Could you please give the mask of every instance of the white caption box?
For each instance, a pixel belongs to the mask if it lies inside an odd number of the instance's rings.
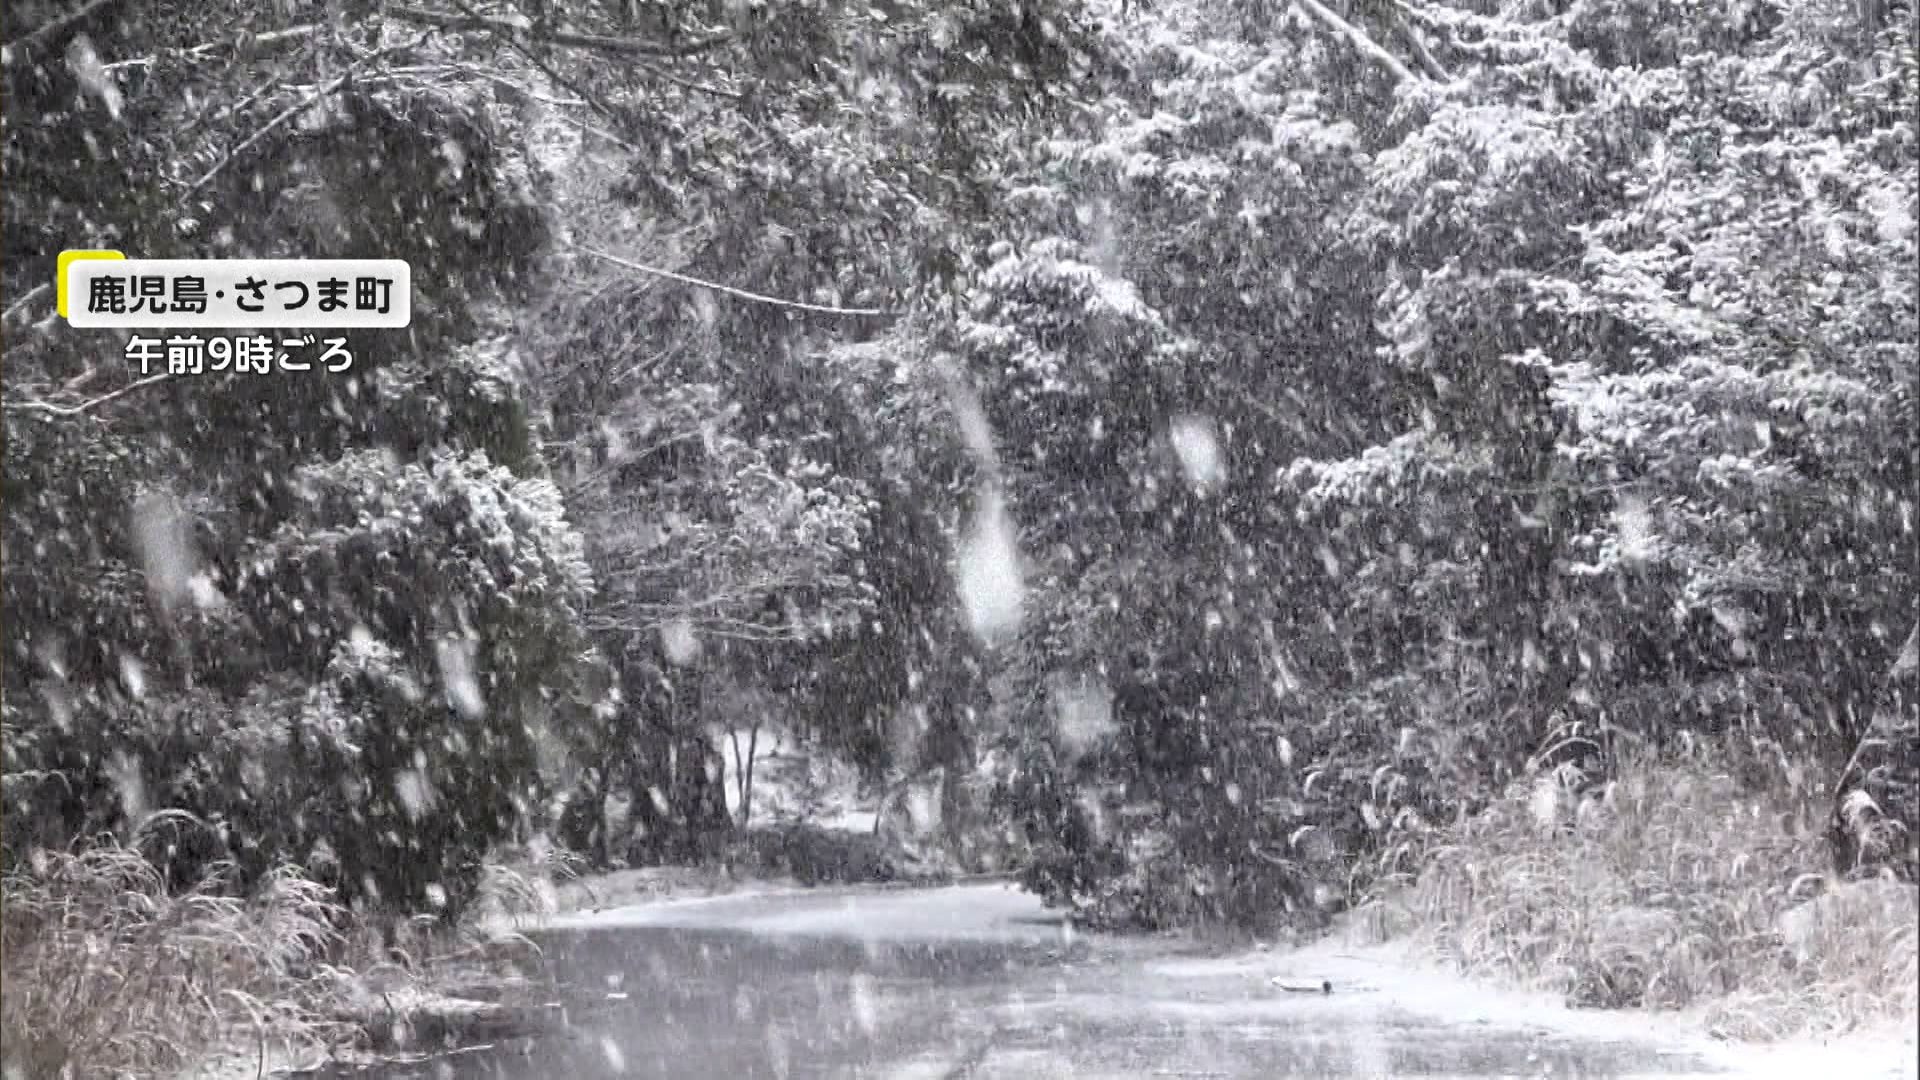
[[[337,329],[405,328],[411,321],[410,267],[404,260],[82,260],[72,261],[67,271],[68,321],[78,329],[264,329],[287,328]]]

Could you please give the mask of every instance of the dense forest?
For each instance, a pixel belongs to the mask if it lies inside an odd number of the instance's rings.
[[[1713,798],[1803,805],[1819,860],[1769,865],[1755,888],[1779,899],[1799,876],[1915,878],[1920,862],[1920,240],[1920,70],[1913,8],[1886,0],[1029,0],[222,3],[38,0],[6,11],[4,192],[3,725],[8,1033],[46,1021],[15,980],[61,930],[55,901],[88,872],[237,899],[318,887],[363,919],[469,909],[495,851],[552,837],[592,866],[700,861],[730,849],[744,825],[725,799],[725,733],[762,714],[882,788],[934,778],[950,832],[995,835],[1030,887],[1101,927],[1311,925],[1418,881],[1517,800],[1606,801],[1624,778],[1697,766],[1730,785]],[[406,258],[413,268],[413,325],[353,334],[350,372],[138,376],[116,331],[76,331],[52,311],[55,255],[108,247],[142,258]]]

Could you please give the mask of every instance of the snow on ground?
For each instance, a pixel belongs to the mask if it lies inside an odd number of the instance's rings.
[[[991,884],[919,889],[754,889],[722,896],[665,901],[558,917],[541,925],[551,928],[668,927],[690,929],[728,929],[771,936],[828,937],[891,942],[1056,942],[1073,934],[1035,898],[1011,885]]]
[[[853,768],[804,745],[780,726],[768,724],[751,738],[753,769],[751,822],[756,825],[803,820],[827,829],[871,833],[875,827],[876,811],[870,800],[861,799],[859,779]],[[716,728],[709,735],[724,762],[724,787],[728,810],[737,820],[740,812],[739,780],[742,760],[750,743],[748,731],[732,733]]]
[[[1652,1041],[1692,1055],[1734,1076],[1796,1080],[1815,1075],[1855,1078],[1915,1077],[1919,1050],[1913,1026],[1857,1033],[1833,1041],[1807,1040],[1770,1045],[1725,1043],[1706,1037],[1698,1018],[1689,1014],[1571,1009],[1548,995],[1486,985],[1459,977],[1411,944],[1352,946],[1332,939],[1296,950],[1259,951],[1221,958],[1163,960],[1146,965],[1151,977],[1172,987],[1184,983],[1189,993],[1204,987],[1244,986],[1244,995],[1195,1003],[1218,1019],[1243,1013],[1248,1020],[1291,1007],[1293,996],[1274,984],[1314,986],[1330,980],[1335,988],[1326,1005],[1351,1011],[1394,1009],[1455,1024],[1507,1029],[1532,1028],[1594,1039]],[[1179,1001],[1164,1002],[1168,1011],[1180,1012]]]
[[[825,830],[858,833],[871,833],[875,831],[878,817],[877,807],[864,808],[842,804],[827,812],[823,812],[812,819],[812,823]]]
[[[1217,1026],[1296,1023],[1304,997],[1280,988],[1332,982],[1334,993],[1309,997],[1314,1013],[1360,1030],[1393,1026],[1395,1016],[1415,1016],[1451,1028],[1497,1032],[1533,1031],[1560,1037],[1665,1047],[1677,1060],[1697,1059],[1724,1075],[1795,1080],[1811,1075],[1854,1078],[1914,1077],[1916,1046],[1912,1029],[1859,1033],[1839,1040],[1758,1046],[1721,1043],[1706,1037],[1697,1019],[1689,1015],[1570,1009],[1547,995],[1478,984],[1449,971],[1411,944],[1353,945],[1334,938],[1301,948],[1271,948],[1213,957],[1176,956],[1167,939],[1109,939],[1074,932],[1032,897],[1007,884],[975,884],[926,889],[756,890],[716,897],[664,901],[554,919],[549,927],[730,929],[772,937],[827,937],[873,942],[997,942],[1064,947],[1078,941],[1113,946],[1096,950],[1124,961],[1104,974],[1098,986],[1084,985],[1057,1002],[1077,1015]]]
[[[1920,1074],[1920,1045],[1916,1044],[1915,1029],[1920,1020],[1903,1028],[1891,1026],[1875,1031],[1857,1033],[1832,1042],[1800,1041],[1768,1046],[1745,1045],[1722,1047],[1722,1058],[1737,1075],[1797,1080],[1819,1075],[1834,1078],[1912,1078]]]

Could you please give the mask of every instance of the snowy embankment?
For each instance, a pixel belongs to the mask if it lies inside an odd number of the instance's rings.
[[[1282,1026],[1297,1019],[1301,1001],[1285,988],[1332,985],[1331,994],[1313,994],[1313,1007],[1348,1032],[1391,1031],[1411,1018],[1450,1029],[1487,1032],[1489,1038],[1572,1039],[1657,1047],[1676,1064],[1669,1077],[1703,1065],[1715,1075],[1794,1078],[1816,1075],[1874,1078],[1913,1077],[1919,1049],[1912,1026],[1853,1031],[1843,1038],[1755,1045],[1710,1039],[1702,1014],[1572,1009],[1549,995],[1488,985],[1447,970],[1432,954],[1413,942],[1367,943],[1359,930],[1343,930],[1308,946],[1260,948],[1206,956],[1176,955],[1168,939],[1118,939],[1076,933],[1031,897],[1008,885],[967,885],[909,890],[785,890],[757,887],[724,896],[668,898],[621,908],[561,916],[543,924],[553,929],[727,929],[773,938],[835,937],[871,942],[1003,942],[1010,945],[1078,945],[1060,952],[1104,957],[1098,992],[1073,995],[1070,1009],[1091,1014],[1124,1013],[1136,1021],[1160,1020],[1183,1025]]]
[[[1267,993],[1268,987],[1333,985],[1328,1005],[1358,1011],[1398,1011],[1465,1027],[1533,1031],[1588,1039],[1653,1042],[1729,1075],[1800,1080],[1811,1075],[1870,1079],[1915,1077],[1920,1048],[1914,1023],[1859,1030],[1832,1040],[1807,1039],[1765,1044],[1721,1041],[1708,1036],[1702,1011],[1656,1012],[1570,1008],[1552,996],[1475,982],[1446,969],[1431,953],[1411,942],[1355,945],[1347,935],[1340,934],[1298,949],[1264,949],[1224,957],[1156,961],[1145,966],[1150,978],[1165,985],[1165,998],[1193,997],[1202,987],[1243,987],[1245,993],[1196,1006],[1251,1022],[1291,1006],[1286,994]],[[1177,1011],[1182,1004],[1169,1000],[1167,1008]]]

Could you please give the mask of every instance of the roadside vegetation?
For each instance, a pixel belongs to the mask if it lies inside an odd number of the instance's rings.
[[[218,882],[170,890],[158,869],[138,852],[106,842],[73,855],[42,851],[31,863],[8,871],[0,914],[0,975],[7,989],[0,1001],[0,1038],[5,1038],[8,1077],[164,1076],[235,1046],[258,1047],[260,1052],[319,1048],[341,1039],[345,1026],[328,1017],[340,969],[327,965],[337,952],[340,910],[328,890],[291,871],[276,872],[251,899],[236,898]]]
[[[1694,1011],[1720,1037],[1753,1041],[1841,1035],[1854,1029],[1913,1023],[1920,1003],[1920,891],[1890,876],[1841,881],[1828,871],[1827,800],[1781,786],[1742,789],[1724,760],[1697,756],[1623,762],[1616,776],[1583,796],[1566,792],[1550,778],[1538,785],[1521,785],[1482,814],[1439,832],[1413,884],[1391,896],[1402,915],[1394,929],[1429,946],[1468,975],[1549,991],[1578,1007]]]

